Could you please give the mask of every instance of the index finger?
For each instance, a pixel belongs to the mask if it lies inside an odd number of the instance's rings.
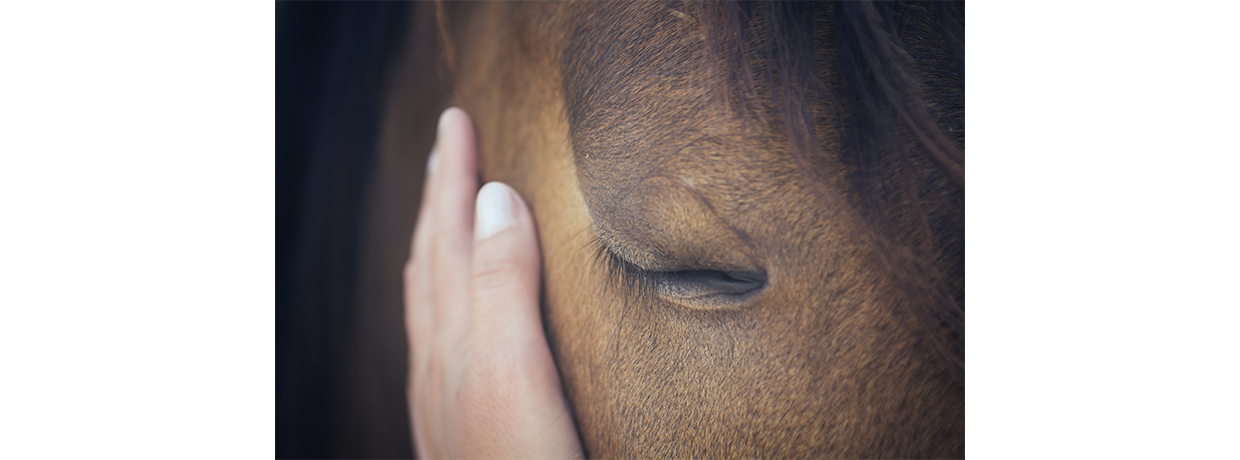
[[[473,247],[474,203],[478,189],[474,132],[471,120],[463,110],[454,107],[446,110],[440,118],[436,151],[438,156],[436,170],[430,180],[429,213],[428,231],[430,240],[427,250],[433,279],[430,288],[436,334],[448,353],[456,353],[468,327],[470,267]]]

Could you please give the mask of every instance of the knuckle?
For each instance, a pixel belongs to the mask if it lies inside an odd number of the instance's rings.
[[[471,272],[471,286],[473,291],[490,291],[509,288],[523,282],[523,273],[531,268],[520,258],[516,252],[510,249],[504,249],[487,257],[482,257],[474,261]]]

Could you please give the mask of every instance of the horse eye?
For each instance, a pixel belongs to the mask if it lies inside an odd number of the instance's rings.
[[[711,270],[689,270],[685,271],[656,272],[651,274],[652,286],[657,293],[667,298],[705,307],[719,307],[737,303],[746,300],[763,288],[766,284],[766,277],[764,273],[730,272]]]

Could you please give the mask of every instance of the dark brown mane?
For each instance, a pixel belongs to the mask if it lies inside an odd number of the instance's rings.
[[[589,9],[577,22],[561,61],[568,116],[576,155],[630,156],[667,146],[710,121],[656,127],[643,131],[621,130],[661,109],[685,118],[709,118],[725,110],[741,114],[746,123],[784,133],[783,144],[807,182],[814,185],[824,207],[850,210],[856,228],[864,229],[921,322],[926,336],[963,379],[964,328],[963,3],[874,3],[730,2],[726,3],[669,3],[661,13],[641,15],[622,7]],[[650,98],[634,80],[659,78],[687,88],[703,84],[685,69],[687,61],[699,63],[710,72],[705,84],[719,84],[707,98],[674,104]],[[607,186],[629,192],[647,176],[607,173]],[[678,48],[647,46],[648,38],[633,31],[650,31]],[[823,145],[840,145],[839,151],[825,151]],[[824,139],[828,132],[841,133],[837,139]],[[584,174],[592,174],[578,159]]]
[[[948,359],[963,380],[964,328],[964,160],[963,2],[891,3],[839,2],[840,64],[848,78],[848,96],[851,126],[847,152],[856,164],[854,178],[863,211],[878,233],[883,236],[878,242],[909,296],[912,308],[922,321],[930,339]],[[913,249],[911,253],[897,249],[901,242]]]

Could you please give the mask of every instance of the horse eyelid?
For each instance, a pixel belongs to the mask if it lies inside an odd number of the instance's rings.
[[[766,285],[765,273],[737,273],[715,270],[698,270],[652,271],[643,269],[628,261],[600,241],[595,240],[597,251],[596,256],[604,265],[611,280],[631,289],[640,289],[650,292],[654,292],[674,298],[686,299],[722,295],[729,296],[746,295],[760,289]]]
[[[595,258],[603,264],[611,281],[623,284],[630,282],[640,285],[635,287],[649,288],[652,283],[651,272],[641,269],[618,254],[597,238],[594,242],[597,248]]]

